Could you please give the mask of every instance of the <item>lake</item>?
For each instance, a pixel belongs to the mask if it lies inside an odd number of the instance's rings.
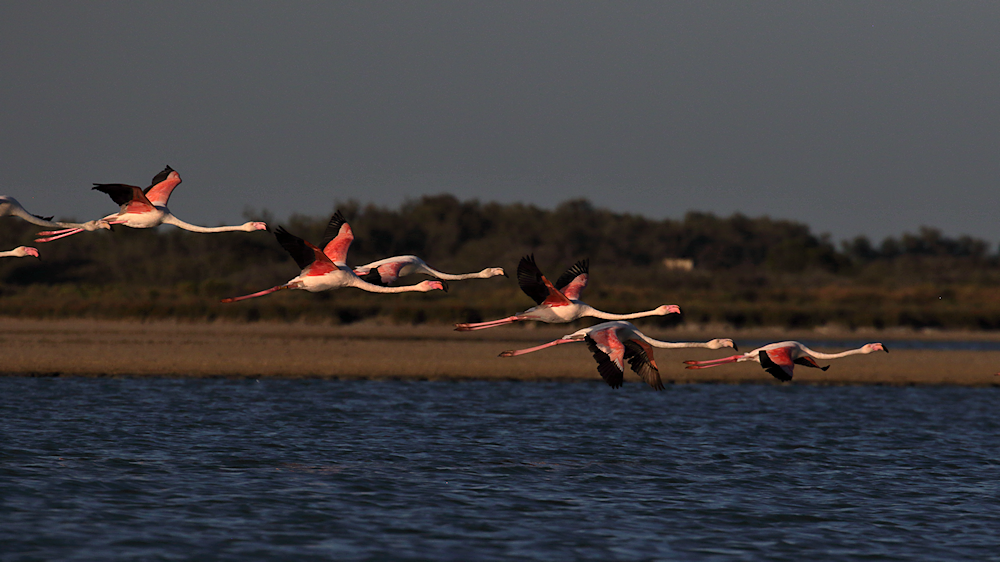
[[[599,382],[404,382],[400,381],[11,378],[0,379],[0,560],[575,560],[1000,560],[1000,388],[773,385],[678,385],[657,393],[632,378],[618,391]]]

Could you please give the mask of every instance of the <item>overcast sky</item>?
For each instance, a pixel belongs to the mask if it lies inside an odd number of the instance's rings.
[[[689,210],[795,219],[840,239],[863,233],[878,240],[926,225],[998,242],[997,190],[1000,185],[1000,2],[349,2],[128,2],[0,2],[0,194],[13,195],[34,213],[92,219],[118,210],[108,196],[89,189],[93,182],[146,184],[167,163],[179,171],[185,182],[174,192],[169,208],[182,219],[202,224],[241,223],[245,208],[268,209],[282,219],[295,212],[319,216],[347,198],[393,207],[424,194],[451,193],[462,199],[531,203],[550,208],[567,199],[586,197],[599,206],[661,218],[680,218]]]

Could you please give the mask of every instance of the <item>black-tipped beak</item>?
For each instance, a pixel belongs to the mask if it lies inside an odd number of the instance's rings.
[[[887,354],[889,352],[888,348],[884,345],[882,346],[883,352],[884,350]]]
[[[738,347],[734,341],[733,346],[733,350],[739,352]]]
[[[442,287],[443,287],[443,291],[447,293],[449,290],[449,286],[447,282],[443,281],[441,281]]]
[[[506,272],[505,270],[502,275],[503,277],[508,278],[509,278],[509,276]]]

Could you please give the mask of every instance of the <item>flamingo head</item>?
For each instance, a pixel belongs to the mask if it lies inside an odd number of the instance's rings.
[[[39,252],[35,247],[31,247],[22,246],[15,249],[15,251],[19,257],[25,257],[29,256],[37,258],[39,257]]]
[[[419,283],[417,286],[420,290],[424,292],[428,292],[434,290],[441,290],[447,293],[448,289],[448,285],[445,282],[437,280],[427,280]]]
[[[661,305],[654,310],[659,315],[680,314],[682,309],[677,305]]]
[[[718,349],[726,347],[731,348],[736,351],[738,351],[737,345],[735,343],[732,339],[724,338],[719,339],[714,339],[707,342],[707,348],[712,349]]]
[[[871,353],[877,351],[883,351],[888,353],[888,349],[881,343],[870,343],[865,345],[862,349],[863,349],[865,353]]]
[[[506,273],[503,268],[495,267],[487,268],[479,272],[484,278],[488,278],[498,276],[508,277]]]
[[[267,225],[263,222],[256,221],[252,222],[248,222],[242,225],[242,229],[245,231],[250,232],[262,230],[267,230]]]

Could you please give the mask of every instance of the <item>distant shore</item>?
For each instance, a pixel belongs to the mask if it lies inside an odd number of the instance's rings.
[[[320,325],[300,323],[192,323],[165,321],[146,322],[91,320],[31,320],[0,318],[0,340],[5,351],[0,376],[85,376],[385,379],[441,380],[599,380],[595,363],[585,345],[567,345],[515,358],[498,358],[500,351],[535,345],[575,330],[567,326],[517,326],[462,333],[440,325],[383,325],[365,322],[348,325]],[[892,352],[832,360],[829,372],[797,367],[793,384],[843,384],[1000,386],[1000,351],[893,350],[893,340],[1000,341],[1000,334],[989,332],[948,332],[920,333],[909,331],[857,332],[835,331],[730,330],[706,329],[647,330],[649,336],[670,341],[703,341],[716,337],[733,337],[736,341],[825,340],[884,341]],[[664,383],[778,384],[756,364],[734,364],[706,370],[685,370],[682,360],[725,357],[731,350],[656,350],[656,357]],[[642,384],[630,372],[625,384]]]

